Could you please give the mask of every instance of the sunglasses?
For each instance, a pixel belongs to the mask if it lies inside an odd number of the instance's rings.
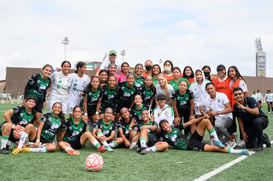
[[[235,93],[234,96],[238,96],[242,95],[242,93]]]

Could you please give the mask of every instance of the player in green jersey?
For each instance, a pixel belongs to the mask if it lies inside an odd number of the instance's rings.
[[[68,154],[73,155],[78,155],[81,153],[78,151],[73,149],[81,149],[83,145],[85,145],[88,139],[92,145],[97,148],[99,152],[105,152],[106,150],[107,149],[102,146],[101,146],[99,142],[95,139],[89,131],[86,131],[87,124],[81,119],[82,117],[82,110],[79,105],[73,108],[73,114],[71,118],[67,119],[61,126],[61,130],[60,135],[58,138],[59,145],[61,149],[65,150]]]
[[[136,146],[138,139],[139,138],[135,135],[134,137],[132,134],[132,129],[133,125],[132,122],[134,122],[134,119],[131,118],[130,113],[128,109],[128,108],[125,107],[120,110],[121,115],[121,119],[118,123],[118,134],[123,140],[123,142],[126,147],[130,147],[130,149],[132,149]]]
[[[138,88],[138,92],[141,96],[144,104],[151,108],[152,109],[154,108],[155,104],[154,98],[156,93],[156,90],[153,84],[152,76],[151,75],[147,75],[145,78],[144,83],[141,87]]]
[[[98,101],[101,96],[101,92],[99,88],[99,77],[95,76],[93,76],[88,86],[84,89],[83,100],[83,104],[84,116],[88,117],[85,119],[87,120],[88,118],[88,122],[90,129],[91,132],[92,130],[92,125],[95,121],[99,120],[99,116],[100,115],[96,114],[96,108]]]
[[[62,111],[62,103],[58,102],[55,102],[52,106],[52,111],[43,115],[38,127],[37,133],[36,140],[33,146],[31,147],[26,147],[21,150],[22,153],[31,152],[54,152],[57,148],[57,146],[52,142],[59,131],[61,126],[61,123],[64,122],[64,115]]]
[[[116,111],[118,95],[116,83],[117,81],[116,77],[114,75],[110,75],[108,78],[107,85],[103,86],[103,87],[101,90],[101,96],[98,101],[96,109],[96,114],[99,114],[99,119],[102,119],[104,115],[105,109],[109,107],[111,107],[113,110],[115,114]],[[115,117],[114,114],[112,119],[115,120]]]
[[[107,84],[108,75],[108,71],[103,69],[102,68],[99,72],[99,80],[100,84],[99,88],[101,88],[105,85]]]
[[[173,95],[173,109],[176,116],[174,120],[174,125],[177,126],[181,124],[181,123],[186,123],[189,120],[194,118],[193,113],[194,115],[194,101],[192,93],[188,90],[188,85],[187,81],[181,80],[179,83],[179,90],[176,90],[174,94]],[[190,134],[191,126],[188,127],[184,129],[184,133],[187,135]],[[182,122],[182,118],[183,118],[183,122]]]
[[[103,145],[103,146],[107,148],[108,151],[113,151],[112,147],[113,148],[116,147],[121,144],[123,143],[123,139],[121,137],[115,138],[114,139],[117,128],[116,122],[114,122],[112,118],[113,116],[113,111],[111,107],[105,109],[104,117],[100,120],[98,121],[94,124],[94,128],[92,133],[94,137],[100,141]]]
[[[134,84],[135,81],[134,76],[132,73],[129,73],[126,78],[126,82],[119,82],[118,85],[117,90],[119,99],[118,97],[117,102],[117,109],[116,120],[119,120],[120,116],[120,111],[122,107],[126,107],[128,108],[132,107],[134,97],[135,93],[136,95],[137,89]]]
[[[142,86],[144,82],[144,77],[142,75],[143,69],[143,65],[140,63],[139,63],[135,65],[135,71],[134,75],[135,81],[135,86],[138,88]]]
[[[174,92],[175,91],[179,89],[179,84],[181,80],[183,80],[187,82],[188,88],[190,85],[187,79],[181,77],[181,71],[179,67],[174,67],[173,70],[172,74],[174,78],[171,80],[170,80],[168,84],[169,84],[174,88]]]
[[[236,154],[249,155],[249,154],[248,150],[237,150],[232,148],[226,147],[222,144],[218,138],[217,134],[212,125],[207,114],[204,114],[204,116],[194,119],[192,119],[186,123],[183,124],[183,127],[186,127],[192,124],[194,124],[199,123],[194,133],[190,136],[183,135],[179,129],[177,128],[172,128],[169,124],[167,120],[162,120],[160,123],[161,131],[161,135],[164,140],[169,144],[176,149],[187,150],[199,151],[212,152],[216,152],[231,153]],[[211,145],[202,143],[203,137],[205,133],[206,129],[207,130],[214,141],[214,145]]]
[[[142,121],[138,126],[133,129],[138,129],[139,133],[140,131],[139,137],[140,147],[140,151],[139,149],[140,154],[144,154],[148,152],[159,152],[163,151],[168,150],[168,143],[164,141],[158,141],[157,136],[157,132],[156,134],[157,127],[155,124],[155,122],[152,122],[150,118],[150,114],[148,110],[144,110],[141,115]]]
[[[143,101],[141,95],[137,94],[136,94],[134,98],[134,103],[135,103],[132,109],[131,110],[132,117],[137,121],[135,122],[139,123],[141,120],[141,114],[143,110],[146,110],[150,109],[144,104],[143,105]]]
[[[40,120],[42,115],[42,111],[44,106],[44,103],[46,99],[46,92],[49,87],[50,87],[51,83],[51,81],[49,77],[51,74],[53,69],[51,65],[47,64],[42,68],[42,73],[39,74],[35,74],[30,77],[25,87],[24,93],[24,97],[32,96],[36,98],[37,100],[35,109],[36,113],[36,119],[34,124],[37,126],[38,126]]]
[[[24,144],[26,139],[29,138],[30,142],[34,140],[36,136],[36,130],[33,124],[33,123],[35,119],[35,113],[34,109],[36,105],[36,98],[32,97],[27,97],[25,101],[25,105],[23,106],[18,106],[5,112],[4,117],[6,121],[2,126],[1,147],[1,153],[3,154],[7,154],[10,152],[7,148],[7,144],[8,140],[14,143],[18,142],[19,141],[18,147],[12,151],[16,154],[19,153],[22,148]],[[22,130],[21,134],[20,139],[16,139],[13,135],[13,130]]]

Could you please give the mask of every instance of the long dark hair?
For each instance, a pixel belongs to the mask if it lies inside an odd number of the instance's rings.
[[[243,79],[245,81],[243,78],[243,77],[240,73],[237,67],[235,66],[230,66],[228,69],[228,77],[230,77],[231,78],[229,74],[230,69],[233,68],[234,69],[236,73],[236,77],[239,79]]]
[[[60,119],[62,124],[65,120],[65,116],[63,112],[64,111],[61,111],[58,116]],[[62,103],[58,102],[56,102],[52,105],[52,109],[56,104],[60,104],[61,108],[62,107]]]
[[[71,63],[68,61],[66,60],[61,63],[61,67],[63,67],[64,64],[67,63],[70,65],[71,68]]]
[[[191,66],[185,66],[184,70],[183,71],[183,78],[188,78],[186,79],[193,78],[194,78],[194,74],[193,70]],[[186,68],[190,68],[191,72],[192,72],[190,76],[186,76],[185,72],[186,70]]]
[[[92,76],[89,84],[85,87],[84,92],[85,93],[89,93],[92,89],[92,80],[95,78],[97,78],[100,83],[100,80],[98,76]],[[98,86],[98,88],[99,88],[99,87]]]
[[[159,64],[155,64],[153,65],[151,71],[152,69],[152,77],[154,75],[153,72],[153,68],[157,66],[158,68],[159,66],[159,72],[158,76],[161,72],[161,68]]]
[[[150,89],[153,91],[156,89],[153,83],[150,85]],[[145,82],[145,80],[144,83],[142,85],[142,90],[145,90],[145,85],[146,87]],[[144,80],[147,78],[149,77],[153,78],[152,77],[151,75],[147,75]]]
[[[173,71],[173,62],[172,64],[171,60],[166,60],[163,65],[164,67],[165,65],[168,61],[171,65],[171,71]]]

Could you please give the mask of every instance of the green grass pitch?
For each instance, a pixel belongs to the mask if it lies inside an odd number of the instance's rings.
[[[209,153],[189,151],[183,151],[170,149],[166,152],[160,153],[149,153],[145,155],[141,155],[132,150],[115,148],[114,152],[107,152],[101,154],[104,160],[104,167],[98,172],[89,172],[85,167],[85,158],[92,153],[97,153],[96,149],[90,144],[87,144],[85,148],[81,149],[79,156],[71,156],[62,151],[57,151],[54,153],[23,153],[16,155],[4,155],[0,154],[0,180],[6,181],[11,180],[101,180],[188,180],[192,180],[239,157],[241,155],[235,155],[219,153]],[[263,151],[250,156],[241,162],[213,177],[209,180],[272,180],[273,160],[273,148],[267,148]],[[15,104],[0,104],[0,122],[4,122],[3,114],[6,110],[15,106]],[[273,140],[273,127],[271,123],[265,131]],[[273,115],[269,113],[270,123],[273,119]],[[265,105],[263,107],[264,112],[267,113]]]

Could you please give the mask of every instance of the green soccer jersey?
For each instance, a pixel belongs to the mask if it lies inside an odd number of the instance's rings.
[[[136,87],[133,85],[130,89],[127,85],[127,82],[120,82],[118,85],[118,93],[119,99],[117,101],[117,105],[118,103],[119,107],[125,107],[129,108],[133,100],[134,96],[136,93]]]
[[[38,102],[44,102],[45,100],[46,94],[46,90],[50,87],[51,81],[49,78],[43,79],[41,75],[42,74],[36,74],[32,75],[30,79],[29,79],[25,88],[25,90],[24,94],[25,98],[29,96],[32,96],[38,99]]]
[[[135,104],[131,110],[132,117],[136,119],[136,120],[138,124],[141,120],[141,115],[143,110],[148,110],[148,107],[143,104],[142,105],[140,109],[139,110]]]
[[[87,109],[90,110],[96,109],[96,107],[98,100],[99,99],[101,95],[101,91],[97,89],[94,93],[91,89],[89,92],[84,92],[83,97],[86,98],[87,98]]]
[[[14,108],[13,109],[14,114],[11,116],[11,120],[13,124],[23,126],[21,127],[25,127],[28,124],[33,122],[35,118],[33,111],[32,110],[29,114],[27,111],[25,107],[23,106],[18,106]]]
[[[146,105],[150,105],[150,103],[151,99],[155,97],[156,91],[156,89],[154,87],[150,89],[147,88],[146,85],[144,85],[139,88],[139,93],[140,93],[143,100],[143,103]]]
[[[136,83],[134,83],[136,87],[140,87],[141,86],[144,84],[144,77],[141,75],[138,79],[134,73],[135,82]]]
[[[64,141],[68,142],[70,141],[79,140],[81,136],[86,130],[87,124],[83,121],[81,120],[77,123],[79,124],[75,124],[73,117],[66,120],[65,121],[61,126],[61,129],[64,131],[66,131],[66,133],[64,137]]]
[[[116,123],[111,120],[108,124],[105,123],[104,118],[100,120],[95,123],[94,129],[101,129],[104,136],[109,137],[111,135],[112,131],[116,131],[117,127],[116,128]]]
[[[57,118],[51,113],[47,113],[45,114],[44,114],[41,120],[44,124],[41,134],[41,138],[42,137],[49,142],[47,143],[52,143],[54,138],[58,131],[61,126],[61,119],[59,117]]]
[[[174,88],[174,92],[175,91],[179,89],[179,84],[181,80],[182,82],[182,80],[187,82],[188,87],[189,89],[190,85],[187,79],[183,78],[181,78],[177,81],[176,82],[173,78],[168,84],[169,84]]]
[[[178,110],[178,112],[182,112],[186,110],[189,110],[191,105],[190,106],[190,102],[193,98],[193,97],[192,93],[188,90],[186,91],[184,95],[181,95],[178,89],[173,95],[173,97],[172,95],[174,101],[176,102],[176,106]]]
[[[128,140],[130,136],[129,133],[129,126],[131,122],[131,119],[127,124],[122,118],[118,123],[117,127],[119,128],[117,129],[122,129],[124,135]]]
[[[105,108],[110,107],[115,108],[116,106],[117,96],[117,92],[116,87],[112,90],[107,86],[109,85],[105,85],[101,90],[101,96],[102,100],[101,107]]]
[[[189,143],[189,137],[182,134],[180,130],[176,128],[172,128],[172,129],[171,133],[163,132],[161,133],[164,140],[165,141],[172,146],[177,149],[186,150],[187,150],[187,147]]]
[[[153,84],[155,87],[158,83],[158,78],[153,78]]]

